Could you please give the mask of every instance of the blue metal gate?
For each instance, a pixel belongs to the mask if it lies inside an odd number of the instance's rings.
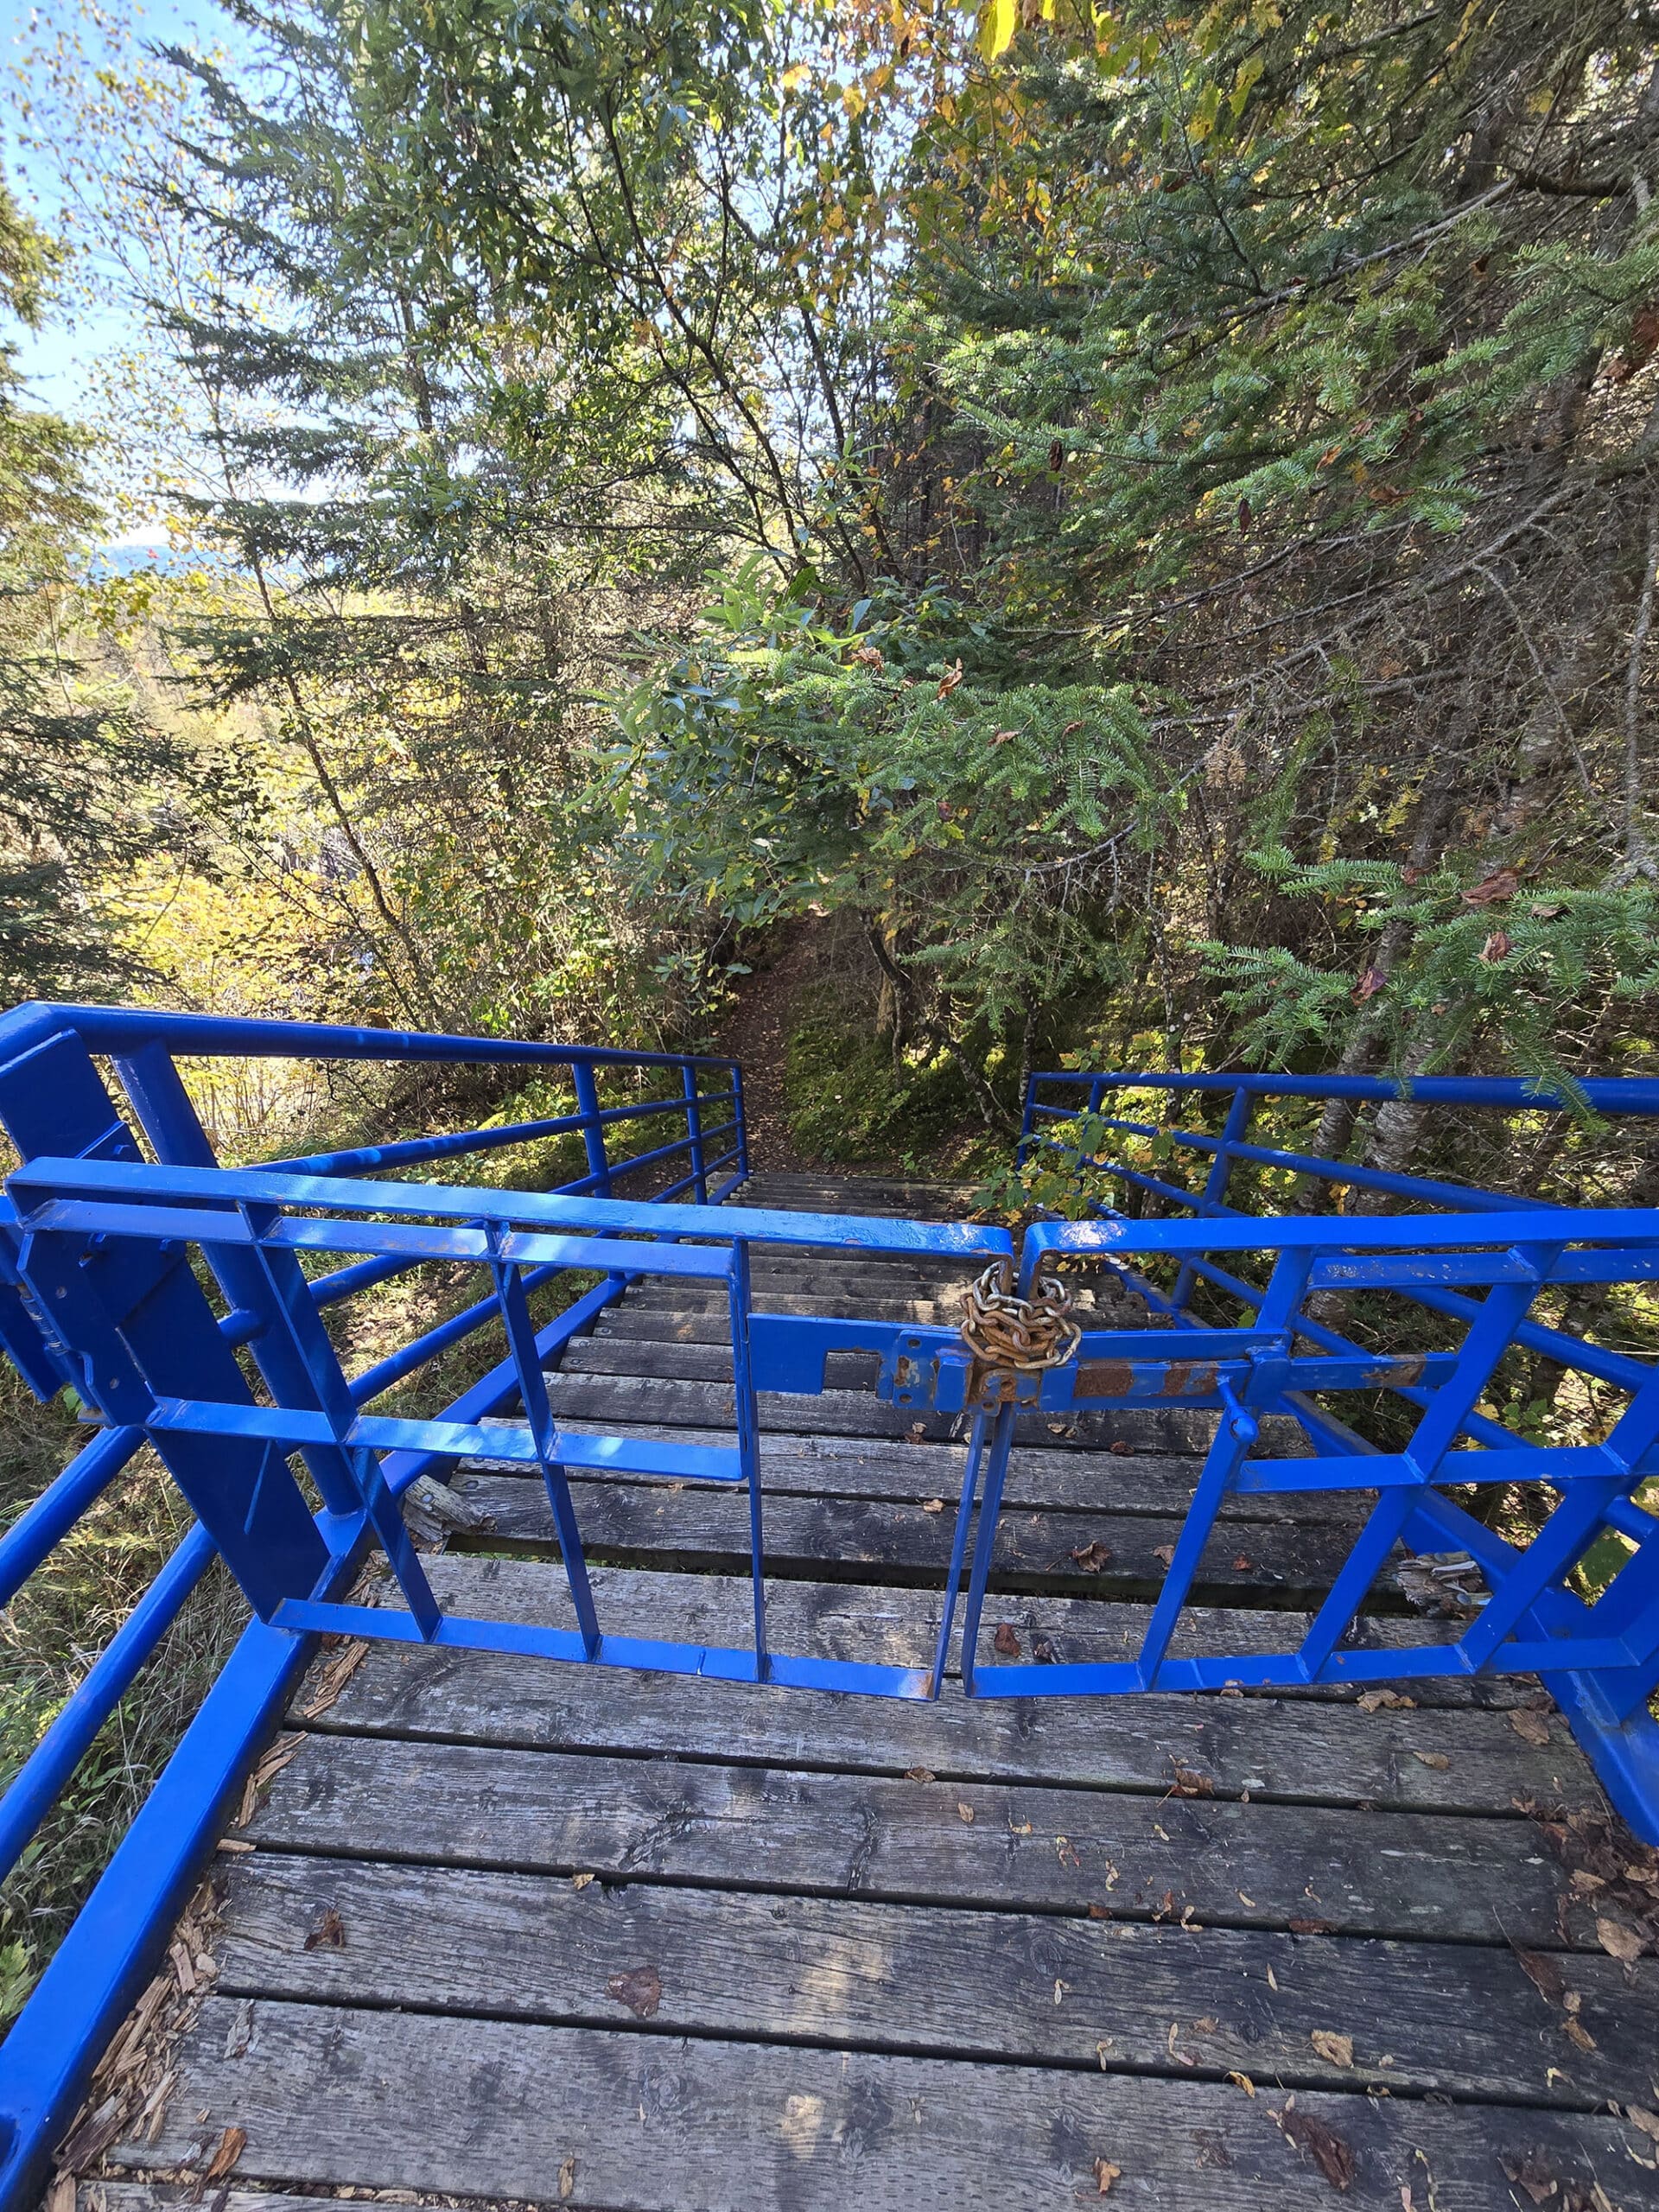
[[[1540,1294],[1566,1286],[1650,1283],[1659,1273],[1659,1212],[1544,1206],[1452,1183],[1382,1175],[1251,1141],[1250,1114],[1266,1096],[1390,1097],[1394,1086],[1357,1079],[1040,1075],[1031,1084],[1021,1147],[1075,1166],[1117,1131],[1209,1160],[1201,1189],[1100,1155],[1102,1172],[1184,1219],[1114,1211],[1029,1230],[1019,1254],[1002,1227],[770,1212],[724,1203],[747,1174],[740,1071],[728,1061],[47,1006],[0,1021],[0,1117],[20,1158],[0,1209],[0,1342],[39,1395],[72,1388],[97,1433],[0,1544],[0,1601],[10,1599],[145,1440],[166,1464],[199,1524],[89,1673],[0,1805],[0,1873],[9,1867],[216,1554],[235,1576],[256,1618],[0,2055],[3,2188],[20,2188],[138,1980],[221,1813],[321,1631],[887,1697],[938,1699],[954,1652],[968,1697],[1036,1697],[1537,1672],[1554,1692],[1621,1810],[1644,1838],[1659,1841],[1659,1735],[1647,1707],[1659,1675],[1659,1526],[1640,1493],[1659,1465],[1659,1369],[1532,1319]],[[892,1404],[950,1415],[969,1446],[934,1664],[904,1668],[773,1649],[766,1625],[760,1397],[822,1392],[832,1354],[872,1355]],[[1155,1407],[1216,1416],[1187,1516],[1138,1652],[1110,1663],[999,1664],[980,1634],[1010,1454],[1022,1422]],[[516,1065],[563,1073],[574,1108],[542,1119],[238,1169],[218,1166],[176,1062],[214,1055]],[[568,1473],[609,1468],[729,1489],[752,1561],[752,1636],[729,1649],[614,1633],[595,1605]],[[728,1315],[736,1414],[729,1446],[559,1431],[543,1370],[632,1281],[686,1276],[717,1287]],[[570,1629],[443,1613],[404,1529],[399,1497],[421,1474],[475,1456],[520,1463],[544,1483],[576,1618]],[[1243,1656],[1192,1650],[1200,1556],[1230,1494],[1355,1492],[1366,1504],[1359,1535],[1309,1626],[1282,1650]],[[776,1245],[988,1264],[1004,1314],[1058,1317],[1038,1359],[944,1326],[753,1311],[750,1254]],[[434,1260],[474,1269],[479,1299],[361,1374],[347,1376],[321,1318],[327,1306]],[[1455,1634],[1381,1652],[1349,1643],[1357,1611],[1400,1548],[1467,1554],[1484,1580],[1484,1602]],[[1481,1407],[1498,1362],[1516,1345],[1587,1374],[1618,1400],[1598,1441],[1530,1442]],[[578,1135],[587,1173],[549,1193],[410,1180],[407,1171],[543,1137]],[[1229,1175],[1242,1160],[1406,1201],[1412,1212],[1248,1215],[1228,1203]],[[499,1320],[508,1356],[433,1420],[376,1412],[378,1399],[470,1332]],[[1130,1090],[1228,1091],[1220,1135],[1103,1114],[1103,1103]],[[1541,1485],[1549,1506],[1529,1545],[1510,1544],[1451,1492],[1495,1484]],[[1512,1083],[1421,1082],[1422,1099],[1510,1109],[1560,1103]],[[1132,1325],[1082,1329],[1064,1318],[1065,1284],[1092,1269]],[[1342,1410],[1382,1391],[1411,1412],[1397,1449],[1380,1449]],[[371,1546],[391,1563],[401,1605],[354,1606],[344,1597]],[[1589,1084],[1598,1112],[1659,1114],[1659,1084]],[[1630,1553],[1599,1594],[1580,1594],[1573,1570],[1611,1530]],[[571,1270],[598,1280],[539,1330],[529,1299]],[[1364,1342],[1332,1317],[1332,1300],[1364,1303]],[[1261,1452],[1267,1421],[1294,1424],[1297,1452]],[[1389,1312],[1414,1317],[1409,1350],[1386,1350]],[[611,1136],[643,1123],[645,1148],[617,1159]],[[601,1105],[599,1084],[621,1077],[633,1094]]]

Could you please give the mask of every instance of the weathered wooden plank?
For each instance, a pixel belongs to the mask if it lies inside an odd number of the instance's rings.
[[[769,1635],[775,1650],[897,1666],[931,1664],[944,1592],[914,1586],[772,1579],[766,1590]],[[717,1576],[597,1565],[588,1569],[601,1624],[607,1632],[668,1637],[689,1643],[748,1649],[753,1632],[747,1572]],[[1057,1660],[1120,1659],[1138,1649],[1152,1615],[1149,1605],[1044,1594],[1003,1596],[982,1623],[980,1664],[988,1669],[1004,1662],[994,1646],[1000,1630],[1012,1629],[1024,1657],[1042,1643]],[[477,1618],[567,1627],[575,1624],[563,1568],[556,1561],[461,1553],[430,1560],[428,1572],[441,1606]],[[1227,1656],[1294,1649],[1310,1623],[1307,1613],[1229,1605],[1192,1609],[1176,1635],[1178,1653]],[[1408,1694],[1418,1705],[1514,1708],[1542,1698],[1531,1677],[1414,1679]],[[1361,1616],[1349,1640],[1350,1649],[1397,1649],[1455,1640],[1456,1624],[1386,1615]],[[1361,1691],[1344,1687],[1297,1688],[1287,1695],[1354,1702]]]
[[[1640,2102],[1648,2096],[1659,2041],[1659,1962],[1580,1953],[1566,1961],[1586,2045],[1567,2039],[1567,2012],[1541,1995],[1509,1947],[1352,1939],[636,1884],[586,1885],[531,1872],[377,1863],[261,1852],[232,1865],[218,1952],[220,1994],[399,2005],[625,2027],[637,2008],[614,1985],[641,1967],[657,1978],[650,2016],[657,2030],[1137,2070],[1255,2071],[1287,2088],[1367,2086],[1586,2108],[1609,2099]],[[1317,2038],[1351,2037],[1351,2064]]]
[[[1503,1711],[1386,1708],[1358,1718],[1349,1707],[1268,1699],[1154,1695],[1090,1700],[968,1700],[952,1689],[935,1706],[648,1674],[398,1644],[373,1644],[317,1725],[326,1729],[519,1746],[702,1758],[811,1770],[902,1774],[919,1767],[945,1777],[1166,1793],[1185,1772],[1221,1796],[1512,1815],[1517,1798],[1599,1808],[1602,1796],[1582,1754],[1556,1726],[1541,1748],[1523,1741]]]
[[[760,1437],[760,1459],[766,1491],[821,1497],[922,1501],[937,1497],[957,1498],[965,1469],[965,1446],[828,1435],[807,1436],[768,1433]],[[1195,1455],[1161,1453],[1095,1453],[1076,1449],[1023,1446],[1012,1455],[1007,1493],[1010,1504],[1080,1510],[1107,1507],[1117,1513],[1183,1514],[1191,1500],[1201,1460]],[[1226,1501],[1229,1519],[1356,1524],[1366,1510],[1361,1493],[1241,1494]],[[639,1424],[627,1431],[635,1439],[684,1445],[730,1446],[733,1432]],[[464,1491],[467,1472],[493,1466],[496,1472],[519,1471],[518,1465],[486,1461],[464,1462],[454,1485]],[[575,1434],[604,1433],[600,1423],[569,1421],[563,1427]]]
[[[650,1376],[593,1376],[553,1371],[549,1374],[550,1394],[559,1418],[632,1427],[638,1424],[731,1427],[734,1418],[732,1388],[719,1382],[658,1381]],[[766,1392],[758,1394],[761,1425],[780,1433],[903,1437],[918,1430],[928,1441],[955,1440],[967,1433],[967,1416],[897,1409],[864,1393],[831,1390],[815,1396]],[[1057,1433],[1099,1446],[1122,1440],[1135,1450],[1190,1452],[1205,1449],[1213,1426],[1213,1414],[1161,1408],[1116,1413],[1080,1412],[1063,1419],[1024,1414],[1017,1419],[1016,1435],[1021,1442],[1046,1442]]]
[[[765,1554],[775,1573],[808,1573],[821,1567],[943,1581],[950,1558],[956,1501],[931,1514],[924,1504],[779,1495],[764,1500]],[[993,1570],[996,1589],[1042,1586],[1089,1594],[1105,1589],[1155,1593],[1182,1526],[1176,1517],[1004,1510],[997,1530]],[[614,1557],[670,1554],[729,1573],[749,1558],[747,1500],[734,1491],[626,1482],[613,1477],[571,1484],[584,1546]],[[1338,1526],[1223,1520],[1205,1546],[1193,1589],[1204,1602],[1218,1603],[1225,1593],[1248,1604],[1265,1595],[1311,1598],[1329,1588],[1349,1550],[1352,1532]],[[465,1478],[467,1497],[492,1517],[486,1541],[554,1542],[554,1530],[544,1487],[534,1478],[481,1471]]]
[[[123,2145],[113,2163],[146,2168],[206,2160],[227,2124],[245,2131],[238,2176],[282,2183],[301,2174],[318,2183],[554,2202],[562,2188],[575,2212],[963,2212],[1001,2206],[1068,2212],[1099,2192],[1101,2160],[1119,2169],[1125,2201],[1150,2212],[1330,2212],[1333,2190],[1282,2125],[1286,2098],[1208,2082],[986,2066],[849,2053],[213,1998],[205,2006],[156,2142]],[[1423,2104],[1319,2092],[1299,2094],[1294,2113],[1316,2120],[1350,2149],[1356,2171],[1342,2202],[1361,2212],[1400,2212],[1407,2189],[1421,2206],[1432,2179],[1439,2212],[1515,2212],[1503,2161],[1587,2190],[1605,2174],[1622,2212],[1659,2205],[1656,2176],[1625,2152],[1646,2153],[1637,2133],[1609,2116]]]
[[[1566,1878],[1529,1821],[1141,1796],[1028,1787],[942,1783],[311,1734],[282,1770],[245,1837],[276,1850],[775,1890],[1076,1913],[1095,1905],[1123,1920],[1193,1917],[1205,1924],[1277,1929],[1319,1922],[1344,1933],[1554,1948],[1561,1943]],[[1592,1910],[1581,1900],[1564,1916],[1570,1941],[1596,1949]]]

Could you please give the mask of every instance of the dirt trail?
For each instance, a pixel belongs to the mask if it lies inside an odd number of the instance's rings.
[[[822,956],[822,934],[809,922],[780,929],[765,961],[740,987],[736,1003],[719,1029],[713,1049],[737,1059],[742,1066],[751,1167],[756,1170],[798,1171],[819,1164],[799,1153],[791,1141],[785,1102],[784,1056],[798,993],[818,975]]]

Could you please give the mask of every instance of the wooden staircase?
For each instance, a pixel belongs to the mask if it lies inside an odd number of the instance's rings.
[[[1387,1693],[969,1703],[953,1681],[938,1707],[815,1695],[377,1643],[352,1667],[326,1652],[298,1699],[264,1800],[221,1858],[214,1983],[182,2031],[154,2137],[116,2146],[106,2212],[178,2201],[227,2126],[247,2135],[234,2172],[207,2190],[215,2212],[292,2212],[339,2190],[636,2212],[1020,2212],[1099,2200],[1168,2212],[1354,2206],[1442,2212],[1529,2204],[1659,2207],[1651,2144],[1608,2109],[1656,2101],[1659,1984],[1604,1953],[1562,1855],[1528,1808],[1594,1817],[1600,1793],[1562,1722],[1527,1683],[1433,1681]],[[761,1401],[772,1634],[779,1647],[921,1665],[931,1657],[964,1454],[953,1420],[885,1407],[855,1363],[823,1397]],[[1138,1641],[1193,1484],[1205,1417],[1154,1412],[1024,1424],[996,1558],[983,1657],[1119,1656]],[[747,1637],[747,1521],[741,1498],[673,1483],[583,1477],[572,1484],[607,1626],[721,1643]],[[634,1287],[550,1379],[561,1424],[695,1440],[730,1429],[730,1358],[723,1308],[698,1288]],[[1352,1534],[1354,1504],[1261,1497],[1230,1504],[1199,1577],[1213,1647],[1251,1650],[1325,1589]],[[483,1465],[457,1484],[484,1519],[429,1567],[447,1605],[561,1624],[571,1617],[540,1482]],[[785,1248],[755,1255],[757,1308],[951,1321],[963,1278],[918,1262],[804,1257]],[[967,1193],[943,1184],[762,1174],[742,1190],[744,1204],[949,1218]],[[1365,1618],[1365,1641],[1419,1637],[1402,1604]]]

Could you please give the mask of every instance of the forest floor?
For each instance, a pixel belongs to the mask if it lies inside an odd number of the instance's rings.
[[[780,926],[755,959],[753,972],[740,985],[734,1005],[718,1030],[713,1050],[738,1060],[743,1071],[745,1109],[752,1168],[789,1172],[821,1164],[798,1150],[791,1135],[785,1077],[787,1044],[801,993],[819,978],[823,959],[823,935],[808,922]]]

